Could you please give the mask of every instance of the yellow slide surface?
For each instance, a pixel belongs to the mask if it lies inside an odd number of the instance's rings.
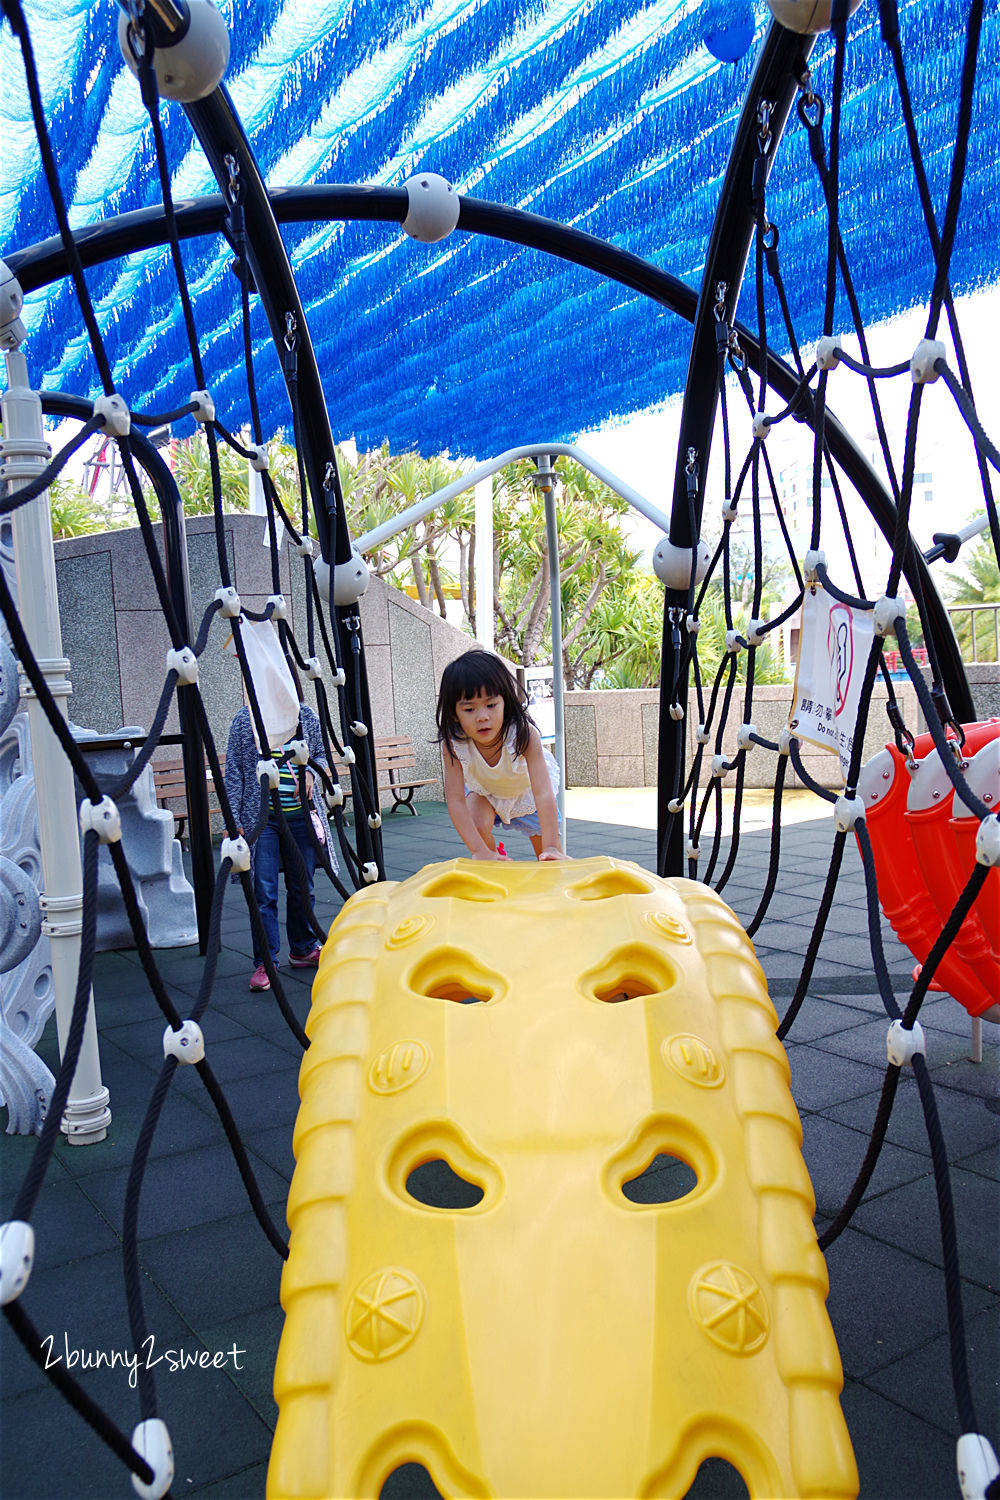
[[[561,863],[450,861],[352,896],[332,929],[316,979],[301,1078],[282,1303],[287,1314],[274,1377],[280,1412],[268,1476],[268,1497],[374,1497],[398,1465],[422,1463],[444,1497],[683,1497],[705,1456],[721,1456],[740,1470],[754,1499],[857,1496],[857,1470],[839,1402],[842,1366],[824,1304],[829,1282],[811,1220],[814,1201],[774,1012],[750,942],[730,909],[703,884],[660,879],[627,862],[598,858]],[[422,1164],[445,1161],[459,1178],[465,1207],[419,1201]],[[683,1161],[655,1180],[683,1178],[680,1199],[636,1202],[652,1179],[630,1186],[656,1157]]]

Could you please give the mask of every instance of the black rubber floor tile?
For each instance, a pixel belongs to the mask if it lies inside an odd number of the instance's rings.
[[[853,1219],[857,1227],[925,1259],[935,1266],[942,1266],[941,1235],[936,1196],[932,1180],[923,1180],[903,1185],[886,1193],[872,1203],[862,1204]],[[958,1233],[959,1261],[963,1277],[994,1291],[1000,1290],[1000,1254],[996,1235],[997,1217],[997,1191],[991,1180],[960,1168],[952,1168],[950,1173],[952,1194]]]
[[[866,1026],[865,1013],[855,1005],[846,1005],[830,999],[808,993],[786,1039],[788,1044],[810,1042],[820,1039],[837,1039],[858,1028]]]
[[[284,1314],[276,1297],[269,1306],[228,1321],[207,1325],[199,1330],[207,1345],[217,1348],[229,1348],[234,1343],[244,1351],[240,1358],[241,1370],[231,1376],[243,1394],[269,1427],[273,1428],[278,1416],[278,1409],[273,1397],[273,1377],[279,1342],[284,1323]]]
[[[909,1356],[869,1376],[866,1382],[909,1411],[942,1428],[950,1435],[961,1431],[952,1385],[949,1339],[942,1334]],[[1000,1306],[999,1302],[965,1320],[965,1341],[970,1383],[980,1431],[995,1441],[1000,1429]]]
[[[267,1461],[251,1465],[223,1478],[205,1485],[194,1482],[184,1492],[201,1500],[263,1500],[266,1485]]]
[[[243,1130],[243,1137],[253,1159],[260,1158],[286,1181],[290,1183],[295,1164],[292,1146],[293,1114],[281,1125],[267,1125]]]
[[[958,1493],[954,1443],[937,1428],[905,1411],[881,1395],[849,1380],[842,1395],[842,1405],[854,1445],[863,1500],[948,1500]]]
[[[39,1272],[82,1257],[116,1249],[120,1242],[115,1229],[97,1214],[80,1184],[64,1169],[59,1158],[55,1157],[50,1163],[29,1216],[35,1232],[35,1271]],[[5,1168],[2,1194],[4,1219],[10,1214],[25,1174],[10,1175]]]
[[[802,1120],[804,1137],[803,1154],[812,1179],[819,1213],[832,1219],[839,1212],[853,1185],[865,1156],[869,1138],[868,1129],[871,1122],[867,1115],[858,1119],[858,1129],[851,1129],[819,1115],[805,1114]],[[865,1200],[910,1180],[928,1175],[931,1169],[926,1156],[884,1143]]]
[[[943,1331],[945,1312],[941,1272],[929,1262],[870,1235],[861,1233],[850,1225],[825,1252],[830,1280],[828,1307],[846,1375],[861,1379],[920,1348]],[[994,1302],[992,1293],[972,1284],[964,1288],[966,1318]],[[901,1298],[905,1303],[905,1317],[900,1311]],[[927,1184],[932,1197],[934,1188]]]
[[[139,1231],[142,1238],[169,1233],[182,1227],[206,1224],[245,1211],[246,1195],[237,1166],[220,1128],[220,1144],[150,1161],[146,1169],[140,1208]],[[101,1212],[117,1227],[122,1223],[127,1171],[109,1171],[90,1175],[86,1181],[87,1192]],[[255,1174],[265,1198],[284,1195],[285,1183],[263,1164]]]
[[[995,1182],[1000,1182],[1000,1142],[979,1152],[974,1153],[964,1157],[958,1155],[957,1159],[964,1169],[988,1177]]]
[[[790,1065],[792,1094],[800,1108],[810,1111],[824,1111],[839,1103],[876,1094],[881,1087],[883,1070],[828,1052],[821,1052],[816,1045],[790,1042],[786,1047]]]
[[[935,1083],[935,1096],[940,1120],[950,1160],[959,1152],[964,1156],[996,1144],[1000,1127],[998,1116],[989,1106],[991,1102]],[[904,1070],[887,1130],[887,1139],[892,1143],[922,1152],[928,1150],[928,1138],[915,1080]],[[851,1125],[857,1113],[852,1107],[833,1106],[825,1111],[830,1117]]]
[[[197,1331],[277,1304],[282,1260],[252,1213],[243,1212],[239,1216],[153,1238],[143,1237],[140,1247],[140,1262],[149,1277],[177,1307],[183,1307],[185,1320]],[[276,1226],[283,1235],[284,1224]]]

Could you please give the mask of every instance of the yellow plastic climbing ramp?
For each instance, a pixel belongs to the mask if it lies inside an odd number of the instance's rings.
[[[737,1467],[754,1497],[855,1497],[858,1477],[839,1401],[842,1367],[825,1308],[828,1278],[812,1225],[813,1194],[800,1152],[801,1130],[763,976],[739,921],[707,887],[681,879],[661,880],[630,864],[603,857],[559,864],[450,862],[352,897],[325,945],[310,1014],[288,1213],[292,1243],[281,1286],[286,1318],[274,1379],[280,1411],[268,1478],[269,1497],[374,1497],[398,1465],[422,1463],[445,1497],[683,1497],[704,1458],[716,1454]]]

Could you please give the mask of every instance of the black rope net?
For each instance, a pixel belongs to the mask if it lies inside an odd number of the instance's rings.
[[[905,996],[895,994],[883,951],[877,863],[857,799],[873,684],[884,681],[893,741],[911,764],[917,726],[904,724],[884,655],[890,640],[916,693],[931,745],[959,801],[985,827],[998,816],[968,785],[964,730],[948,704],[925,568],[919,570],[909,524],[918,428],[925,386],[940,378],[966,421],[977,454],[987,533],[1000,552],[1000,531],[990,475],[999,457],[977,414],[947,271],[962,199],[963,145],[975,83],[981,4],[972,0],[949,197],[939,226],[931,203],[890,4],[883,5],[883,30],[935,262],[922,353],[882,368],[871,363],[861,304],[839,229],[839,107],[843,88],[846,26],[838,22],[829,103],[803,64],[797,110],[827,207],[820,341],[814,357],[803,353],[789,311],[777,226],[768,220],[766,185],[772,150],[768,100],[755,101],[759,124],[753,189],[756,355],[748,358],[719,287],[716,337],[724,462],[722,531],[703,577],[691,572],[685,600],[667,606],[664,632],[673,644],[673,679],[661,684],[676,718],[686,715],[689,675],[698,718],[690,766],[678,759],[673,784],[663,789],[668,819],[683,820],[687,873],[724,892],[741,865],[741,824],[748,756],[772,756],[774,764],[769,868],[747,930],[753,937],[767,920],[781,863],[782,805],[790,761],[800,782],[835,809],[836,833],[808,949],[778,1035],[787,1036],[805,1006],[848,843],[855,840],[864,866],[873,967],[885,1016],[903,1032],[902,1057],[933,979],[992,871],[978,863]],[[161,560],[139,472],[147,460],[140,436],[116,424],[115,387],[69,223],[44,117],[27,26],[16,0],[4,0],[3,12],[21,43],[34,121],[56,218],[105,399],[84,417],[78,434],[34,477],[11,488],[0,504],[5,515],[40,495],[92,433],[113,432],[143,540],[150,573],[174,652],[151,729],[118,785],[102,789],[65,723],[1,576],[0,609],[22,667],[90,804],[124,795],[153,757],[176,694],[199,732],[225,824],[197,997],[188,1017],[180,1014],[158,969],[120,842],[109,845],[139,957],[159,1012],[176,1037],[203,1018],[213,998],[225,898],[238,883],[261,948],[274,997],[298,1045],[309,1045],[268,954],[246,856],[272,812],[279,821],[282,853],[306,897],[307,873],[271,778],[267,733],[243,641],[243,619],[274,621],[285,653],[311,684],[325,754],[298,767],[300,796],[307,811],[306,772],[320,781],[349,886],[384,878],[371,725],[367,722],[360,618],[324,605],[310,542],[310,505],[344,534],[347,523],[335,463],[327,467],[321,493],[312,493],[298,445],[299,515],[289,516],[266,469],[262,476],[271,546],[272,598],[261,613],[239,607],[225,543],[218,445],[223,442],[248,459],[261,455],[264,438],[256,399],[243,186],[233,158],[225,191],[237,271],[251,422],[250,444],[240,443],[214,412],[173,216],[170,175],[149,48],[138,73],[152,124],[175,278],[188,334],[194,395],[178,412],[130,412],[131,426],[140,430],[192,415],[204,427],[210,459],[220,593],[198,623],[182,621]],[[876,621],[845,761],[844,790],[839,796],[812,778],[793,730],[772,741],[754,727],[756,663],[807,597],[819,591]],[[876,578],[852,538],[845,495],[849,487],[828,442],[827,401],[830,371],[839,365],[865,383],[895,516],[887,577]],[[917,1049],[906,1063],[890,1060],[870,1142],[850,1195],[819,1241],[828,1247],[851,1219],[879,1158],[903,1065],[914,1069],[931,1145],[942,1237],[953,1379],[962,1432],[978,1430],[965,1353],[957,1243],[945,1146],[925,1058]],[[261,753],[259,826],[239,836],[195,670],[217,613],[227,614]],[[812,431],[811,536],[806,560],[798,558],[783,509],[774,512],[796,591],[770,619],[765,617],[764,501],[780,492],[768,450],[768,435],[790,419]],[[98,829],[91,826],[83,840],[83,927],[76,997],[54,1093],[11,1219],[30,1223],[51,1159],[80,1052],[95,966]],[[148,1336],[139,1253],[139,1212],[150,1148],[179,1068],[180,1045],[164,1059],[145,1111],[129,1169],[123,1216],[124,1277],[132,1347],[139,1350]],[[203,1056],[194,1065],[216,1110],[262,1232],[280,1257],[288,1256],[284,1238],[271,1217],[226,1097]],[[154,1479],[147,1458],[65,1367],[51,1363],[45,1374],[142,1483]],[[278,569],[277,526],[284,526],[306,572],[306,640],[298,641],[285,617]],[[892,453],[879,399],[880,384],[892,379],[913,379],[902,458]],[[30,1357],[45,1368],[40,1324],[32,1315],[29,1295],[9,1302],[3,1312]],[[705,600],[712,587],[721,592],[726,646],[716,662],[698,645]],[[296,366],[302,333],[289,313],[281,353],[295,435],[301,420]],[[767,379],[769,344],[789,347],[796,383],[792,397],[777,408]],[[695,536],[707,479],[701,454],[688,453],[686,506]],[[898,593],[905,576],[922,629],[928,665],[918,665]],[[136,1398],[142,1423],[158,1418],[154,1371],[139,1367]],[[755,436],[741,462],[734,454],[732,401],[746,405]],[[848,297],[859,354],[849,353],[833,323],[838,289]],[[822,546],[835,530],[842,538],[849,572],[835,578],[827,568]],[[334,767],[349,760],[356,816],[352,839]],[[313,836],[316,861],[342,899],[350,893],[330,860],[330,843]],[[953,370],[935,336],[945,315],[958,369]],[[723,781],[733,776],[731,837],[724,832]],[[740,553],[733,543],[738,518],[749,514],[749,544]],[[955,556],[961,539],[947,536],[933,555]],[[768,326],[767,307],[777,305],[782,317],[778,333]],[[319,940],[326,934],[313,908],[310,925]]]

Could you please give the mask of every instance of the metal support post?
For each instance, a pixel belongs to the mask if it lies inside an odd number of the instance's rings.
[[[489,651],[495,650],[494,617],[494,585],[493,480],[491,475],[475,484],[474,491],[476,550],[475,571],[475,604],[476,638],[482,648]]]
[[[537,459],[538,472],[535,481],[543,491],[548,552],[555,731],[555,757],[559,768],[560,782],[557,801],[562,825],[563,850],[568,853],[568,833],[565,808],[565,783],[566,779],[564,693],[562,666],[562,633],[559,543],[554,482],[555,474],[548,455]]]

